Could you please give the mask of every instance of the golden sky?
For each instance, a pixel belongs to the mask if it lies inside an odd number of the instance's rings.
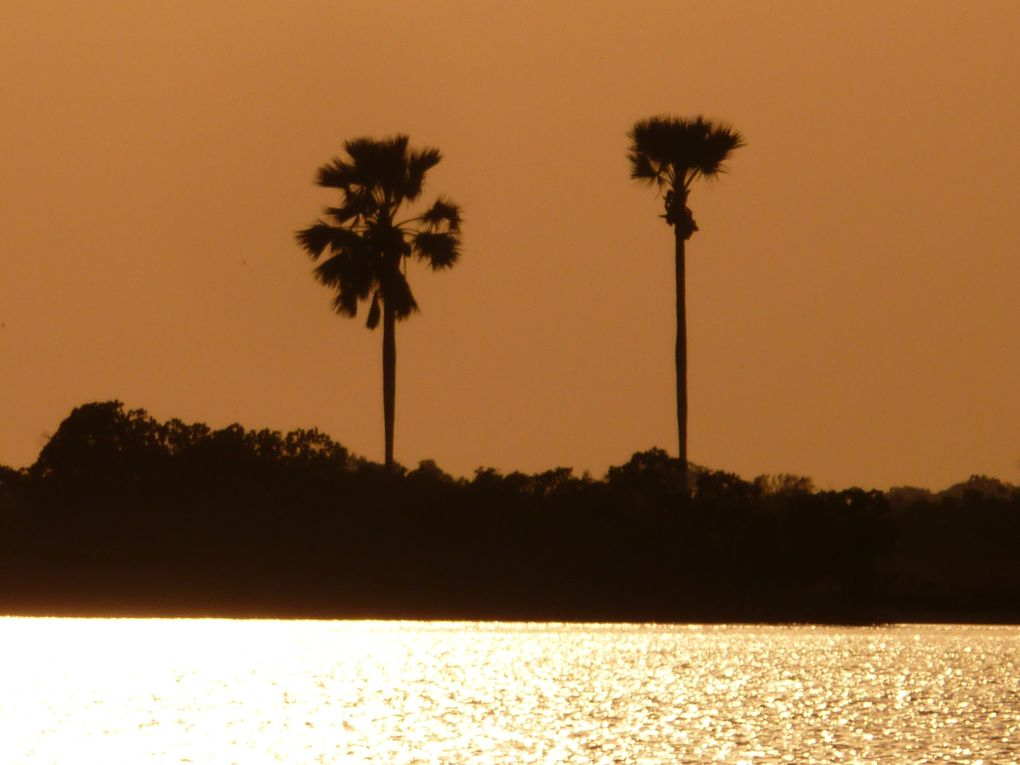
[[[1014,2],[372,2],[46,2],[9,4],[0,27],[2,196],[0,208],[0,463],[26,466],[73,405],[116,397],[157,417],[282,429],[317,426],[357,453],[382,460],[381,332],[336,316],[292,235],[335,199],[311,180],[347,138],[409,133],[414,145],[439,147],[445,159],[429,176],[426,197],[447,193],[465,208],[464,259],[452,272],[410,274],[422,312],[398,327],[396,457],[407,466],[429,457],[457,475],[483,465],[531,472],[564,465],[596,474],[653,445],[675,450],[672,237],[654,193],[629,181],[625,134],[637,119],[665,112],[730,121],[747,138],[723,179],[696,187],[690,201],[701,230],[688,243],[690,455],[694,462],[752,477],[765,471],[807,474],[821,487],[916,485],[939,488],[978,472],[1020,483],[1020,3]]]

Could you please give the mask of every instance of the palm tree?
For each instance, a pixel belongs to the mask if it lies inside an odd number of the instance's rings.
[[[731,127],[706,120],[701,116],[688,120],[667,115],[661,115],[637,122],[628,135],[630,142],[628,155],[631,165],[631,178],[665,191],[664,200],[665,212],[662,217],[674,228],[675,243],[676,299],[677,323],[675,358],[676,370],[678,439],[681,486],[687,488],[687,396],[686,373],[687,364],[685,286],[685,243],[698,228],[687,202],[692,185],[699,177],[712,178],[724,171],[723,164],[734,150],[744,145],[742,135]]]
[[[460,257],[460,207],[442,196],[416,214],[401,208],[420,199],[426,173],[442,159],[438,149],[410,150],[406,134],[380,140],[361,138],[344,142],[345,157],[337,157],[318,169],[316,184],[340,191],[339,207],[324,207],[324,217],[296,234],[297,242],[318,264],[313,273],[319,281],[337,291],[331,305],[339,315],[355,317],[360,302],[368,302],[367,327],[373,330],[382,319],[383,333],[382,360],[386,467],[393,467],[393,437],[395,413],[396,323],[419,309],[406,278],[407,259],[413,256],[436,271],[452,267]]]

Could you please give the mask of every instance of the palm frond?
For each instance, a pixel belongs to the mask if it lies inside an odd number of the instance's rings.
[[[398,268],[386,268],[379,275],[380,293],[385,306],[394,311],[395,317],[401,321],[419,309],[406,278]]]
[[[340,207],[327,207],[324,211],[340,225],[348,224],[350,221],[369,217],[377,208],[376,202],[370,194],[364,193],[347,192]]]
[[[318,219],[313,225],[305,229],[295,232],[295,238],[301,247],[316,261],[332,241],[332,233],[333,227]]]
[[[408,136],[399,134],[393,137],[379,140],[368,138],[353,139],[345,142],[345,149],[350,156],[354,179],[357,184],[368,189],[378,189],[388,198],[393,199],[400,196],[400,190],[406,178]]]
[[[349,164],[338,158],[334,158],[332,161],[322,166],[317,170],[316,181],[317,185],[328,188],[347,189],[353,180],[353,169]]]
[[[356,232],[350,229],[332,226],[318,219],[315,224],[303,230],[296,232],[295,237],[299,243],[314,260],[318,259],[327,248],[335,252],[347,249],[358,249],[363,247],[362,237]]]
[[[429,209],[422,214],[421,219],[430,229],[440,228],[444,225],[450,231],[459,231],[462,219],[459,206],[447,198],[440,196]]]
[[[649,157],[645,154],[632,150],[628,152],[628,158],[631,164],[631,178],[648,184],[657,183],[661,181],[661,167],[654,165]]]
[[[346,290],[340,289],[331,301],[331,306],[336,313],[345,316],[354,318],[357,314],[357,308],[358,300],[355,294]]]
[[[629,134],[631,141],[630,154],[644,156],[654,168],[661,169],[675,163],[679,154],[683,153],[687,140],[686,121],[664,115],[660,115],[637,122]]]
[[[314,269],[315,276],[323,284],[353,294],[356,300],[363,300],[368,298],[378,281],[372,262],[363,252],[347,250],[339,252],[324,260]]]
[[[698,169],[701,174],[708,178],[725,171],[724,164],[734,150],[745,145],[742,135],[737,131],[726,125],[716,125],[714,129],[705,139],[703,157]]]
[[[401,196],[409,201],[415,201],[421,194],[423,188],[425,175],[427,171],[436,166],[441,160],[441,154],[438,149],[426,148],[422,150],[410,152],[406,160],[406,173],[405,182],[401,191]]]
[[[460,254],[460,238],[455,232],[444,232],[422,231],[415,234],[413,238],[413,252],[418,259],[424,261],[434,270],[439,270],[451,267],[458,261]]]

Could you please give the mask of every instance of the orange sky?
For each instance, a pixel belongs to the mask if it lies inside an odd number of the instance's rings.
[[[317,426],[359,454],[382,459],[380,333],[330,313],[328,293],[291,237],[333,199],[311,179],[347,138],[404,133],[445,153],[425,192],[450,194],[465,210],[464,258],[453,272],[411,274],[422,313],[398,327],[397,460],[411,466],[428,457],[457,475],[483,465],[530,471],[566,465],[598,475],[639,449],[674,446],[672,237],[653,192],[629,182],[625,134],[636,119],[664,112],[729,120],[747,137],[721,181],[696,188],[690,201],[701,229],[689,243],[690,455],[695,462],[745,475],[784,471],[811,475],[820,487],[916,485],[940,488],[979,472],[1020,483],[1020,2],[823,3],[321,2],[177,3],[99,0],[11,4],[0,27],[2,200],[0,207],[0,463],[25,466],[75,404],[115,398],[164,418],[282,429]]]

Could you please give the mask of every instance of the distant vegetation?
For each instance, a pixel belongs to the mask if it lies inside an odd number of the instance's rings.
[[[0,467],[0,613],[372,617],[714,621],[1020,620],[1020,488],[980,476],[937,494],[918,489],[818,491],[802,476],[762,476],[748,482],[730,473],[691,467],[689,503],[680,508],[681,474],[679,462],[657,449],[639,453],[598,480],[561,468],[531,475],[480,468],[471,479],[454,478],[428,460],[411,470],[365,461],[316,430],[281,432],[153,420],[144,410],[125,410],[118,401],[76,407],[26,470]]]

